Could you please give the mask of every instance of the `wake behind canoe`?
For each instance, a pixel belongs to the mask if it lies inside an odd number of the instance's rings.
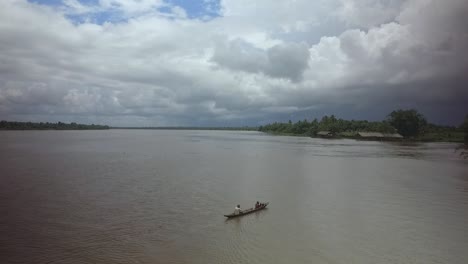
[[[248,214],[265,209],[269,203],[268,201],[261,206],[257,208],[251,208],[244,210],[237,214],[231,213],[233,214],[223,215],[228,218],[232,218],[242,216]]]

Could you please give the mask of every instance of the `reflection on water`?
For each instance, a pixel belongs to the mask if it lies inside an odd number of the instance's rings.
[[[453,150],[455,145],[442,143],[418,144],[271,136],[257,132],[201,131],[110,130],[106,131],[40,131],[0,132],[0,181],[0,254],[3,263],[466,263],[468,243],[467,237],[468,195],[467,160],[461,160]],[[232,212],[235,205],[240,204],[246,209],[258,201],[270,201],[269,208],[242,217],[226,220],[223,215]]]

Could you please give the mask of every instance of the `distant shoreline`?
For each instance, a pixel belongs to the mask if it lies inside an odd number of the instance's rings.
[[[258,131],[258,127],[110,127],[110,129],[124,129],[145,130],[217,130],[236,131]]]
[[[104,125],[98,125],[94,124],[88,125],[87,124],[67,123],[57,122],[59,123],[41,122],[27,122],[5,121],[0,121],[0,131],[10,131],[33,130],[102,130],[117,129],[140,130],[214,130],[237,131],[258,131],[258,127],[250,127],[246,126],[242,127],[177,127],[176,126],[172,127],[120,127]]]
[[[0,127],[0,131],[22,131],[29,130],[39,131],[62,130],[196,130],[213,131],[217,130],[218,131],[255,131],[260,132],[255,128],[229,128],[201,127],[177,127],[179,128],[171,127],[109,127],[93,128],[89,127],[83,128],[76,128],[66,127],[54,128],[50,127],[46,128],[22,127],[10,127],[8,128]]]
[[[111,128],[106,125],[99,125],[93,124],[89,125],[85,124],[79,124],[74,122],[70,123],[65,123],[59,122],[55,123],[45,122],[24,122],[8,121],[2,120],[0,123],[0,130],[8,131],[31,130],[106,130]]]
[[[304,137],[330,139],[351,139],[363,141],[373,141],[392,142],[396,141],[407,142],[436,142],[459,143],[464,143],[464,132],[448,132],[446,131],[426,133],[414,138],[391,139],[385,138],[364,138],[356,136],[356,131],[352,135],[349,133],[340,133],[330,136],[320,136],[316,135],[291,133],[271,131],[260,131],[259,127],[250,127],[246,126],[242,127],[117,127],[102,125],[91,124],[91,125],[72,123],[64,123],[60,122],[56,123],[42,122],[38,123],[28,122],[20,122],[0,121],[0,131],[20,131],[33,130],[37,131],[64,130],[112,130],[120,129],[129,130],[188,130],[211,131],[255,131],[276,136],[285,136]]]
[[[463,143],[463,137],[459,135],[455,137],[447,138],[440,135],[436,136],[432,135],[427,136],[423,136],[416,138],[391,139],[374,139],[362,138],[354,136],[350,136],[340,135],[328,137],[314,136],[309,135],[305,134],[283,133],[279,132],[268,132],[263,132],[263,133],[275,136],[283,136],[302,137],[317,138],[330,140],[343,139],[351,139],[361,141],[366,141],[389,142],[418,142],[423,143],[427,142],[428,143],[433,142],[456,143]]]

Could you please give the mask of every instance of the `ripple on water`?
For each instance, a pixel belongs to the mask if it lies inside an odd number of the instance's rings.
[[[0,216],[0,255],[5,263],[292,263],[457,263],[465,263],[468,258],[467,220],[468,206],[467,162],[455,160],[452,145],[419,144],[410,146],[377,142],[361,142],[349,140],[327,140],[289,137],[274,137],[262,134],[212,131],[140,131],[112,130],[107,132],[39,133],[20,133],[0,138],[0,145],[9,147],[7,153],[0,151]],[[236,219],[225,220],[223,214],[231,211],[233,203],[250,204],[257,200],[273,202],[271,208]]]

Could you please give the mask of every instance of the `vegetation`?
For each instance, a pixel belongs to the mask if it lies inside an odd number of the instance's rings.
[[[371,122],[364,120],[362,121],[337,119],[334,115],[329,116],[325,116],[319,121],[315,118],[311,123],[305,120],[294,123],[290,121],[287,123],[274,123],[259,127],[259,131],[281,134],[297,135],[316,136],[319,131],[328,131],[334,134],[338,134],[344,136],[353,136],[356,132],[361,131],[388,133],[394,133],[396,130],[387,122]]]
[[[432,124],[428,124],[424,129],[424,132],[414,139],[421,141],[429,141],[450,142],[463,142],[464,133],[462,127],[446,126],[440,126]]]
[[[389,114],[387,118],[387,122],[392,126],[397,129],[398,133],[405,137],[405,138],[410,137],[415,137],[421,134],[423,130],[426,126],[427,122],[423,115],[419,113],[413,109],[408,110],[400,110],[394,111]]]
[[[462,128],[464,132],[464,145],[467,146],[468,146],[468,115],[466,115],[464,122],[461,127],[462,127]]]
[[[325,116],[319,121],[316,119],[310,122],[306,120],[296,122],[280,123],[277,122],[259,127],[259,131],[270,133],[283,135],[316,136],[319,131],[329,131],[335,137],[347,137],[352,138],[356,136],[358,132],[399,133],[407,139],[419,141],[463,142],[467,132],[463,132],[468,128],[449,126],[442,126],[428,123],[423,115],[414,110],[398,110],[391,112],[384,121],[376,122],[372,122],[364,120],[345,120],[337,118],[334,115],[330,116]]]
[[[464,135],[464,139],[463,144],[457,149],[460,150],[460,155],[464,157],[465,159],[468,158],[468,115],[466,115],[464,122],[461,126],[462,131],[463,129]]]
[[[0,130],[92,130],[105,129],[109,129],[109,126],[103,125],[96,125],[94,124],[90,125],[78,124],[73,122],[69,124],[60,122],[56,123],[52,123],[46,122],[47,123],[39,122],[41,123],[27,122],[18,122],[0,121]]]

